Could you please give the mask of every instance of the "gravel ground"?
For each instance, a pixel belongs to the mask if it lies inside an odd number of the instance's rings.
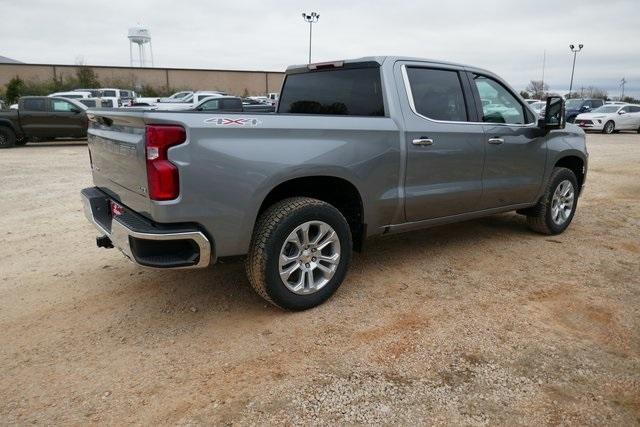
[[[286,313],[266,304],[249,289],[241,261],[227,262],[203,271],[156,271],[137,268],[116,252],[95,248],[95,232],[82,215],[78,191],[90,183],[87,148],[81,143],[39,144],[0,152],[0,398],[0,424],[232,424],[436,423],[441,424],[544,424],[631,425],[640,423],[640,134],[588,135],[591,157],[587,188],[571,228],[563,235],[550,237],[529,233],[521,216],[508,214],[371,241],[363,254],[356,255],[347,279],[335,296],[322,307],[302,313]]]

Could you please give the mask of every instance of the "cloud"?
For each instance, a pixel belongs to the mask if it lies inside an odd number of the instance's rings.
[[[81,55],[88,64],[129,65],[129,50],[126,35],[128,28],[139,23],[148,27],[152,34],[156,65],[174,67],[253,69],[283,70],[287,65],[306,62],[308,46],[308,25],[302,20],[301,11],[318,11],[321,15],[319,23],[314,26],[313,59],[317,61],[373,55],[408,55],[466,63],[492,70],[518,88],[524,88],[529,80],[541,78],[543,50],[547,52],[545,79],[551,87],[568,89],[572,57],[567,45],[582,42],[586,47],[578,54],[574,86],[599,86],[616,96],[620,79],[624,76],[628,80],[627,91],[640,95],[640,55],[636,44],[640,36],[640,27],[637,23],[637,0],[584,0],[580,2],[495,0],[473,1],[393,1],[335,0],[313,1],[276,0],[223,2],[199,0],[141,0],[135,1],[55,0],[0,0],[5,20],[0,28],[1,54],[26,62],[47,63],[73,63]]]

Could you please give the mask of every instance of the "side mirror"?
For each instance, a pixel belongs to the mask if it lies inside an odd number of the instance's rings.
[[[622,115],[626,114],[626,111],[625,110],[622,110],[618,111],[619,116],[620,115]]]
[[[71,112],[75,114],[77,114],[81,112],[79,109],[75,108],[71,108],[70,111]]]
[[[565,103],[563,98],[558,96],[549,96],[546,101],[546,106],[544,112],[544,117],[540,118],[537,125],[546,132],[555,129],[564,129],[566,124],[565,119]]]

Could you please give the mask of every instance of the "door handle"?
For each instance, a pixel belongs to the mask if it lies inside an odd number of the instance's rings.
[[[488,141],[490,144],[494,144],[498,145],[504,143],[504,139],[502,138],[497,137],[493,137],[493,138],[488,139]]]
[[[412,141],[412,144],[418,146],[425,146],[432,145],[434,141],[432,139],[428,138],[421,138],[417,139],[413,139]]]

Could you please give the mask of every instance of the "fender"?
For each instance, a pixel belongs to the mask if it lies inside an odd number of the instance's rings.
[[[0,126],[3,126],[8,127],[15,133],[18,138],[20,138],[24,136],[20,128],[16,126],[12,120],[5,118],[0,118]]]

